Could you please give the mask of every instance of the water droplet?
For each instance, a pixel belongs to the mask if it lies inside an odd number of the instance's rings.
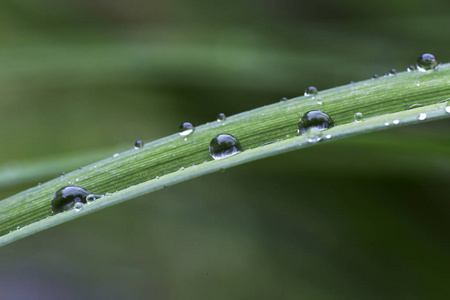
[[[385,126],[389,126],[389,122],[385,122],[384,124]]]
[[[298,133],[303,135],[307,133],[308,129],[313,128],[311,127],[316,127],[322,130],[330,128],[334,126],[334,122],[329,115],[319,110],[314,110],[308,112],[303,115],[299,121],[298,126]]]
[[[397,73],[396,69],[391,69],[389,73],[391,75],[395,75]]]
[[[257,147],[261,147],[274,143],[276,143],[276,141],[269,141],[271,142],[267,142],[263,144],[262,144],[259,146]]]
[[[221,159],[241,152],[242,148],[239,141],[233,136],[229,134],[219,134],[212,139],[210,143],[209,149],[211,156],[215,159]]]
[[[115,153],[113,156],[113,158],[117,158],[120,154],[119,153]]]
[[[408,72],[411,72],[416,70],[416,67],[414,65],[410,65],[407,69]]]
[[[225,121],[226,117],[227,116],[223,113],[219,113],[217,117],[217,120],[218,122]]]
[[[418,120],[425,120],[427,116],[426,113],[420,113],[418,117]]]
[[[73,207],[75,210],[76,211],[78,212],[79,211],[82,209],[84,204],[81,202],[76,202]]]
[[[361,122],[363,119],[363,114],[361,112],[357,112],[354,116],[354,121],[357,122]]]
[[[328,139],[330,139],[332,136],[329,134],[328,133],[325,137]]]
[[[288,100],[286,99],[288,98],[284,97],[282,98],[281,98],[280,102],[284,102]]]
[[[372,78],[375,79],[379,77],[379,75],[377,74],[373,74]]]
[[[305,91],[304,96],[308,96],[315,95],[318,93],[318,89],[316,87],[312,86],[308,87]]]
[[[320,97],[318,98],[316,103],[320,105],[324,102],[322,100]]]
[[[85,189],[77,186],[67,186],[58,190],[54,195],[51,202],[51,206],[54,213],[58,213],[72,209],[77,202],[82,204],[87,202],[86,197],[92,193]],[[102,197],[102,195],[93,195],[96,197]]]
[[[65,172],[62,172],[61,175],[61,177],[64,177],[65,176]]]
[[[395,125],[399,124],[400,121],[397,119],[395,121],[394,119],[392,123]]]
[[[311,127],[313,128],[309,128],[306,134],[306,137],[308,142],[311,143],[319,142],[322,138],[322,134],[321,129],[320,129],[317,127]]]
[[[418,108],[426,106],[422,104],[414,104],[410,106],[410,108],[409,106],[407,110]]]
[[[38,183],[38,184],[39,189],[42,185],[41,183]]]
[[[182,136],[186,136],[192,133],[195,129],[194,125],[193,124],[188,122],[185,122],[180,125],[179,134]]]
[[[145,145],[144,144],[141,140],[139,140],[135,142],[134,148],[137,149],[141,148]]]
[[[76,178],[76,182],[80,181],[78,180],[80,179]]]
[[[446,112],[450,114],[450,106],[447,106],[445,109]]]
[[[96,195],[92,194],[90,194],[86,196],[86,202],[87,204],[91,204],[97,199]]]
[[[435,69],[438,65],[438,62],[434,56],[434,55],[427,53],[422,55],[417,59],[417,69],[422,72],[424,72],[427,70]]]

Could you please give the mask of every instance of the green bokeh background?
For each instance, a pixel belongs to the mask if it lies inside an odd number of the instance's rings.
[[[450,298],[449,219],[450,150],[449,121],[445,120],[346,139],[259,161],[176,185],[31,236],[0,249],[0,299],[446,299]],[[402,72],[423,52],[431,52],[444,62],[449,62],[450,1],[444,0],[422,1],[344,1],[246,0],[242,1],[46,0],[1,0],[0,9],[0,161],[2,165],[84,155],[87,163],[94,152],[108,156],[132,146],[137,139],[149,141],[174,133],[183,120],[201,124],[214,120],[219,111],[229,115],[301,95],[309,84],[324,89],[370,78],[374,73],[383,74],[394,68]],[[39,182],[20,182],[0,187],[2,199]],[[66,170],[57,170],[49,179]]]

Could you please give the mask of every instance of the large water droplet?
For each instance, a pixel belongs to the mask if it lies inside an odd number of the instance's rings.
[[[209,149],[211,156],[215,159],[221,159],[241,152],[242,148],[239,141],[233,136],[229,134],[219,134],[212,139],[210,143]]]
[[[227,120],[226,119],[226,115],[223,113],[219,113],[217,117],[217,121],[219,122]]]
[[[185,122],[180,125],[179,134],[182,136],[186,136],[192,133],[195,129],[194,125],[192,123],[188,122]]]
[[[307,133],[308,129],[314,127],[318,128],[322,130],[330,128],[334,126],[334,122],[330,116],[323,112],[319,110],[314,110],[308,112],[303,115],[299,121],[298,126],[298,133],[303,135]]]
[[[314,143],[319,142],[322,138],[322,134],[321,129],[320,129],[316,127],[309,128],[306,134],[307,141],[310,143]]]
[[[363,119],[363,114],[361,112],[357,112],[354,116],[354,121],[357,122],[361,122]]]
[[[427,70],[435,69],[438,66],[438,62],[434,56],[434,55],[427,53],[422,55],[417,59],[417,67],[419,71],[424,72]]]
[[[308,87],[305,91],[304,96],[308,96],[315,95],[318,93],[318,89],[316,87],[312,86]]]
[[[420,113],[418,117],[418,120],[425,120],[427,117],[426,113]]]
[[[54,213],[58,213],[72,209],[76,203],[86,203],[87,201],[86,199],[88,195],[91,195],[92,193],[85,189],[77,186],[67,186],[58,190],[54,195],[51,202],[51,206]],[[93,195],[97,198],[102,197],[102,195]]]
[[[135,147],[133,148],[137,149],[142,148],[144,145],[145,144],[141,141],[139,140],[135,142]]]

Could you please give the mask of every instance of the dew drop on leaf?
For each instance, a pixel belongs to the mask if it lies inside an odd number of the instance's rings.
[[[211,156],[216,160],[231,156],[241,152],[242,148],[239,141],[233,136],[229,134],[219,134],[212,139],[209,146],[209,151]]]
[[[318,89],[316,87],[312,86],[308,87],[305,91],[304,96],[312,96],[317,94],[318,93]]]
[[[408,72],[411,72],[416,70],[416,67],[414,65],[410,65],[407,69]]]
[[[426,113],[420,113],[418,117],[418,120],[425,120],[427,117]]]
[[[363,120],[363,114],[361,112],[357,112],[354,116],[354,121],[359,123],[360,122]]]
[[[139,140],[135,142],[134,148],[137,149],[141,148],[145,145],[144,144],[141,140]]]
[[[427,70],[435,69],[438,65],[438,62],[433,54],[426,53],[422,55],[417,59],[417,69],[422,72],[424,72]]]
[[[227,116],[223,113],[219,113],[217,117],[217,120],[218,122],[225,121],[226,117]]]
[[[308,129],[315,127],[319,129],[320,130],[322,130],[330,128],[334,126],[334,122],[330,116],[323,112],[319,110],[314,110],[308,112],[303,115],[299,121],[298,126],[298,134],[302,134],[302,135],[307,133]]]
[[[76,186],[67,186],[58,190],[54,195],[51,202],[51,206],[52,210],[55,214],[58,213],[69,210],[75,207],[75,204],[79,203],[83,204],[88,202],[86,198],[90,195],[92,195],[96,198],[102,197],[102,195],[94,195],[89,191],[83,188]]]
[[[179,130],[179,134],[182,136],[186,136],[192,133],[195,129],[194,125],[191,123],[189,122],[185,122],[181,124]]]

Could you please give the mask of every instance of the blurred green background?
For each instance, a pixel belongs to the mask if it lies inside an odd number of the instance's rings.
[[[174,186],[39,233],[0,249],[0,299],[446,299],[450,298],[449,219],[450,150],[449,120],[351,138],[251,163]],[[449,62],[450,2],[446,0],[418,1],[345,1],[246,0],[242,1],[44,0],[3,0],[0,4],[0,165],[27,164],[61,157],[82,156],[86,164],[131,147],[137,139],[154,140],[176,132],[180,123],[187,120],[199,125],[214,120],[219,111],[229,115],[300,95],[309,84],[324,89],[370,78],[374,73],[383,74],[394,68],[402,72],[423,52],[432,52],[441,62]],[[0,187],[1,199],[39,183],[18,181]],[[71,170],[55,170],[45,181]]]

